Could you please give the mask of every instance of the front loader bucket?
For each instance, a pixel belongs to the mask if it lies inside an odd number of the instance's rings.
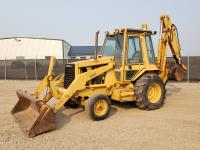
[[[46,132],[50,130],[55,129],[55,113],[54,113],[52,108],[51,108],[46,104],[44,104],[41,100],[37,101],[33,97],[28,95],[20,90],[17,90],[16,92],[19,99],[19,100],[11,112],[12,116],[13,115],[16,122],[20,124],[19,125],[25,134],[29,136],[29,137],[33,137],[41,133]]]
[[[174,76],[177,81],[180,81],[184,79],[186,72],[187,69],[185,65],[183,64],[179,65],[178,64],[176,68],[175,69]]]

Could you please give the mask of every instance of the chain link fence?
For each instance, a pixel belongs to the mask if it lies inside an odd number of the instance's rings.
[[[6,60],[0,60],[0,79],[11,80],[39,80],[44,78],[47,74],[50,60],[48,59],[28,59],[30,60],[25,59],[19,60],[21,59],[10,60]],[[66,62],[79,61],[77,60],[69,60],[57,59],[54,66],[54,71],[55,75],[57,75],[64,72],[64,67]]]
[[[11,80],[39,80],[44,78],[48,71],[48,68],[50,60],[48,59],[33,59],[25,60],[27,59],[19,60],[21,59],[12,60],[8,60],[4,59],[6,60],[0,60],[0,79]],[[189,82],[190,81],[200,81],[200,56],[186,56],[188,57],[183,57],[183,60],[188,69],[184,80]],[[57,75],[64,72],[64,67],[66,62],[69,62],[80,61],[76,59],[71,59],[65,60],[61,59],[57,59],[54,67],[54,71],[55,75]]]

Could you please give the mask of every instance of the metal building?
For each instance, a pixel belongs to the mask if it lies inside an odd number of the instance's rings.
[[[65,40],[55,39],[38,38],[20,37],[14,37],[10,38],[4,38],[0,39],[0,60],[9,59],[43,59],[47,58],[51,56],[55,56],[58,60],[59,59],[67,58],[71,45],[64,41]]]
[[[95,46],[72,46],[69,51],[68,56],[69,59],[87,59],[94,58],[94,54]],[[101,48],[101,46],[99,46],[98,49],[99,51]]]

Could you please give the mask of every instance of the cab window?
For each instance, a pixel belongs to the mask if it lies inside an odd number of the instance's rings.
[[[127,59],[127,63],[130,64],[137,63],[141,63],[142,61],[141,48],[140,41],[139,37],[137,37],[131,36],[133,37],[129,37],[128,40],[128,48]]]
[[[123,44],[124,38],[123,34],[117,34],[119,35],[110,36],[106,36],[104,43],[102,47],[101,52],[103,56],[114,56],[116,59],[116,68],[120,68],[121,67],[122,55]]]
[[[150,64],[154,64],[155,62],[155,56],[153,47],[152,42],[151,36],[149,35],[147,35],[146,38],[146,44],[148,56],[149,62]]]

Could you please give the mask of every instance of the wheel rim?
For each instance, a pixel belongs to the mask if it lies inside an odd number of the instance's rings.
[[[94,111],[97,116],[102,116],[107,112],[108,108],[108,106],[106,102],[104,101],[106,100],[97,100],[94,105]]]
[[[160,100],[161,94],[161,87],[158,85],[160,84],[154,83],[152,84],[150,85],[152,86],[149,86],[147,94],[148,96],[148,100],[152,103],[156,103]]]

